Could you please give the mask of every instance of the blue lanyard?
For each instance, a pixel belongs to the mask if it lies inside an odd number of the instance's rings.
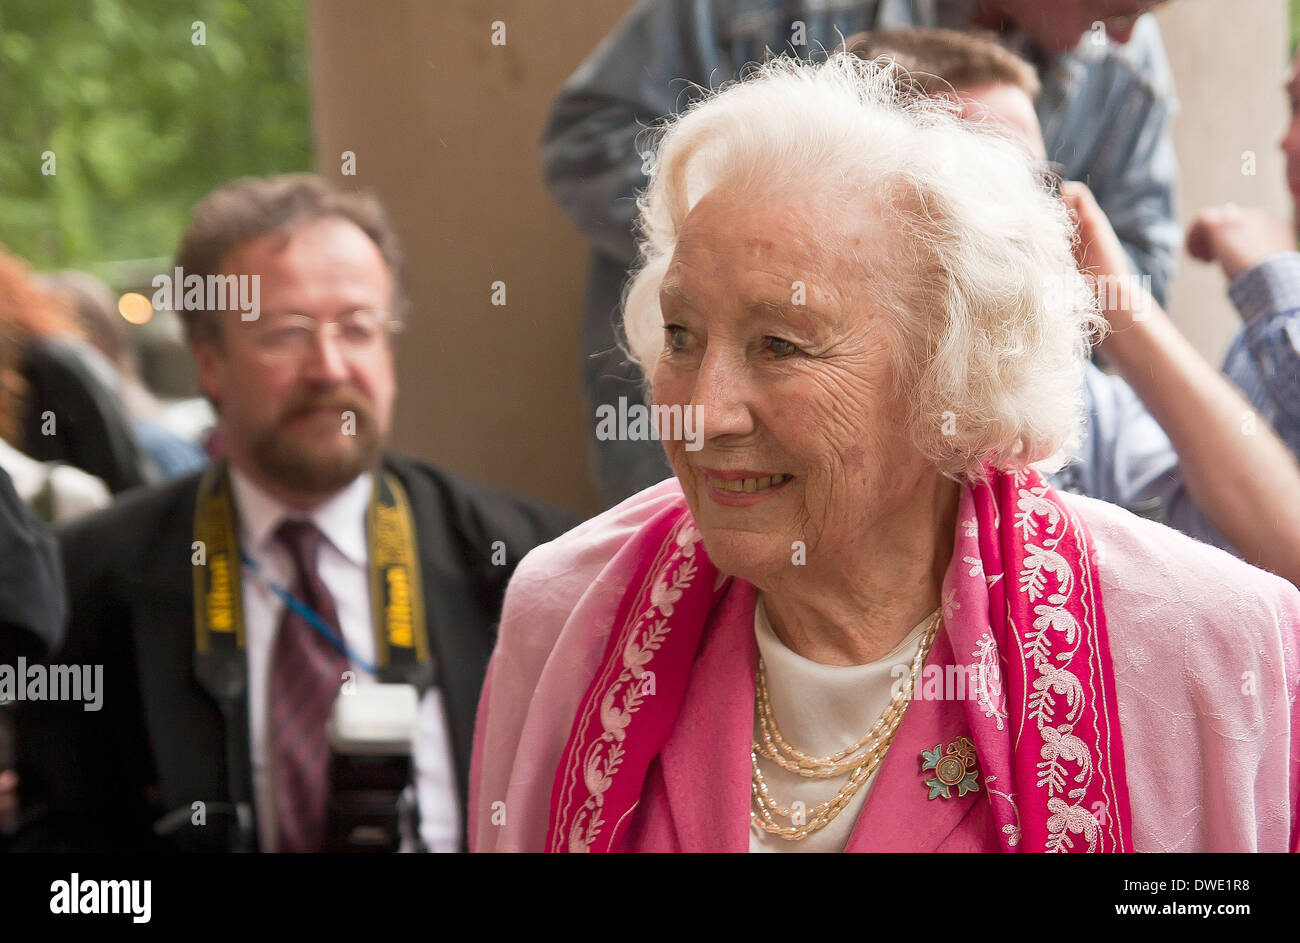
[[[292,593],[265,575],[260,566],[245,550],[241,549],[240,554],[243,561],[265,585],[269,587],[286,605],[302,618],[350,661],[355,663],[364,671],[374,676],[378,676],[378,667],[365,661],[351,651],[342,638],[334,633],[327,622],[312,608]]]

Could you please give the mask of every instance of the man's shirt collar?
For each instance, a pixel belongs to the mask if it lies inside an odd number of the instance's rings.
[[[355,564],[364,566],[367,560],[366,513],[373,487],[373,475],[368,472],[362,474],[311,511],[306,513],[290,508],[269,494],[232,464],[229,469],[232,493],[238,518],[241,543],[248,552],[259,555],[265,552],[279,525],[285,519],[310,520],[343,556]]]

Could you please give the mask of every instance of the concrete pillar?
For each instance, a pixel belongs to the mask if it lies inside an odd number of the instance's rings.
[[[404,452],[481,480],[585,511],[596,507],[587,472],[586,416],[580,393],[579,332],[586,263],[585,243],[551,199],[542,180],[538,144],[547,108],[556,90],[628,7],[627,2],[507,0],[385,0],[381,3],[312,0],[309,9],[309,44],[317,169],[332,179],[377,193],[394,217],[406,251],[406,286],[412,305],[398,360],[400,387],[394,445]],[[344,150],[354,152],[356,176],[340,176]],[[505,45],[493,45],[493,22],[505,24]],[[505,305],[492,304],[495,282],[504,283]]]
[[[1173,0],[1156,12],[1178,88],[1181,110],[1174,127],[1175,146],[1181,165],[1179,216],[1185,227],[1202,207],[1230,202],[1270,208],[1286,218],[1292,210],[1284,182],[1284,163],[1277,145],[1289,116],[1282,86],[1288,59],[1289,18],[1287,0],[1252,0],[1238,3],[1225,0]],[[1226,294],[1226,282],[1217,268],[1201,264],[1180,251],[1170,301],[1170,315],[1193,343],[1217,368],[1240,321]]]

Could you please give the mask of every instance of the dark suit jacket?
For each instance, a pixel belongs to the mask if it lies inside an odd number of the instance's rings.
[[[191,546],[198,474],[166,485],[129,493],[111,508],[70,525],[60,533],[71,613],[66,644],[52,659],[57,664],[104,664],[102,710],[87,713],[82,704],[25,702],[18,713],[17,736],[23,808],[44,811],[17,837],[15,849],[225,850],[230,847],[233,817],[220,811],[229,801],[225,727],[219,707],[195,679]],[[388,455],[383,463],[406,487],[417,529],[430,645],[445,702],[462,808],[466,802],[476,704],[494,640],[506,583],[519,559],[532,547],[556,537],[577,522],[568,512],[524,501],[410,460]],[[176,835],[156,837],[152,825],[167,812],[190,808],[194,801],[206,802],[207,825],[192,827],[187,811]],[[506,545],[507,566],[492,565],[492,544],[499,539]]]

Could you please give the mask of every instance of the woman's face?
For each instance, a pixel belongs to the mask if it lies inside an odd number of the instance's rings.
[[[880,218],[860,211],[811,213],[784,198],[757,198],[735,191],[713,191],[687,217],[661,289],[665,347],[651,371],[656,406],[701,407],[702,446],[692,452],[681,439],[663,443],[712,559],[722,570],[768,588],[799,566],[841,565],[853,556],[854,543],[902,512],[906,495],[935,470],[911,446],[905,422],[905,396],[895,395],[890,352],[893,333],[869,300],[868,282],[886,277],[882,263],[884,240],[890,238]],[[804,200],[833,208],[832,200]]]

